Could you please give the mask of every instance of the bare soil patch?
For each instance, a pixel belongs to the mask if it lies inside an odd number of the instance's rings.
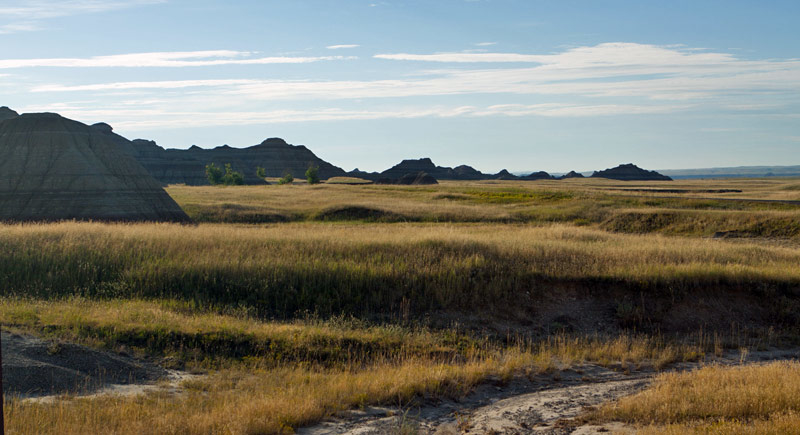
[[[591,408],[635,393],[647,387],[658,372],[651,368],[639,368],[632,366],[601,367],[593,364],[587,364],[532,378],[519,377],[507,382],[497,380],[480,385],[469,395],[461,400],[431,400],[423,398],[417,403],[401,404],[397,406],[373,407],[341,413],[338,417],[315,426],[299,429],[296,433],[305,435],[410,433],[431,434],[564,434],[633,433],[635,429],[614,421],[600,425],[584,424],[578,417]],[[800,354],[800,349],[742,353],[731,351],[703,362],[676,364],[668,369],[678,371],[693,370],[710,363],[727,365],[752,364],[775,360],[796,359]]]
[[[126,386],[149,384],[161,379],[169,378],[170,372],[156,365],[127,356],[94,350],[87,347],[65,342],[44,340],[32,336],[3,331],[2,336],[2,352],[3,394],[14,395],[25,398],[48,396],[63,394],[89,394],[104,390],[115,390],[124,391]]]

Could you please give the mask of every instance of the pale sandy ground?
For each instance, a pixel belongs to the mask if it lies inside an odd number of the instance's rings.
[[[570,434],[581,435],[605,433],[633,433],[636,429],[617,422],[600,425],[582,425],[571,421],[588,409],[640,391],[648,386],[657,372],[651,369],[637,370],[633,367],[618,367],[614,370],[588,363],[553,374],[536,376],[532,379],[520,378],[505,384],[498,382],[483,384],[461,401],[424,401],[416,406],[412,404],[396,407],[373,407],[343,413],[336,418],[312,427],[302,428],[296,433],[307,435],[336,434],[376,434],[399,433],[440,434]],[[719,358],[700,363],[683,363],[674,365],[667,370],[693,370],[710,363],[727,365],[754,364],[774,360],[797,359],[800,355],[800,349],[753,352],[743,355],[738,352],[729,352]]]

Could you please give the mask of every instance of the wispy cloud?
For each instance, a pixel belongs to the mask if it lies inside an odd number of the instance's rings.
[[[98,56],[86,58],[50,58],[28,59],[12,59],[0,60],[0,69],[35,67],[81,67],[85,68],[98,67],[185,67],[231,65],[276,64],[289,64],[306,63],[322,61],[348,59],[347,57],[337,56],[307,57],[252,57],[254,53],[248,52],[221,50],[208,51],[176,52],[156,52]]]
[[[32,91],[112,91],[124,89],[176,89],[192,87],[217,88],[212,91],[229,98],[236,96],[250,100],[321,98],[332,99],[405,97],[469,94],[567,95],[596,98],[613,98],[634,97],[652,101],[689,101],[747,95],[763,96],[769,93],[780,93],[782,97],[800,99],[800,60],[740,60],[726,53],[698,52],[677,47],[668,48],[636,44],[602,44],[597,46],[572,49],[563,53],[548,55],[535,55],[541,64],[536,66],[471,69],[454,68],[421,72],[417,75],[395,79],[334,81],[237,79],[233,80],[193,80],[107,83],[76,85],[49,85],[36,87]],[[173,66],[265,62],[261,59],[238,59],[247,54],[238,52],[197,52],[188,54],[149,54],[81,60],[80,64],[101,65],[169,65]],[[305,62],[335,58],[278,58],[282,61]],[[728,104],[764,104],[764,101],[727,101]],[[200,58],[210,53],[226,59],[207,60]],[[0,68],[7,64],[18,65],[20,61],[0,61]],[[457,56],[482,56],[461,53]],[[45,64],[58,63],[51,60]]]
[[[530,55],[514,53],[486,53],[464,52],[459,52],[455,53],[421,54],[398,53],[399,54],[376,54],[373,58],[391,60],[416,61],[458,63],[483,63],[514,62],[541,63],[545,57],[540,55]]]
[[[45,28],[41,22],[45,20],[60,17],[117,10],[159,3],[163,3],[167,0],[51,0],[27,0],[13,5],[0,5],[0,34],[39,30]]]
[[[476,46],[483,47],[492,46],[498,44],[495,42],[480,42],[473,44]]]
[[[188,111],[175,108],[165,109],[129,109],[133,105],[122,102],[116,107],[102,110],[81,108],[80,106],[59,104],[55,106],[23,108],[23,111],[56,111],[71,118],[88,121],[95,120],[105,120],[118,129],[147,129],[174,128],[175,124],[183,127],[216,126],[231,126],[299,122],[339,121],[358,120],[473,117],[511,116],[512,117],[536,115],[558,117],[575,117],[629,114],[648,114],[665,112],[666,108],[636,106],[637,105],[579,105],[557,104],[520,105],[512,104],[483,107],[460,106],[407,107],[390,110],[357,110],[338,108],[326,108],[302,110],[242,111]]]
[[[346,49],[357,48],[361,46],[357,44],[341,44],[339,45],[332,45],[325,47],[328,49],[335,50],[342,49]]]
[[[0,25],[0,34],[8,34],[22,32],[38,30],[42,27],[34,22],[26,21],[21,22],[16,22],[5,24]]]
[[[97,111],[98,103],[82,105],[63,112],[79,119],[108,120],[128,129],[147,128],[165,128],[176,125],[235,125],[263,123],[437,117],[591,117],[720,111],[737,116],[751,115],[756,112],[780,113],[787,104],[800,104],[800,60],[744,60],[728,54],[693,50],[680,47],[662,47],[634,44],[602,44],[598,46],[576,48],[559,53],[540,55],[538,65],[493,65],[480,68],[458,64],[441,69],[417,71],[413,74],[375,80],[269,80],[258,78],[199,79],[38,85],[29,90],[38,93],[74,92],[82,97],[114,102]],[[158,65],[179,63],[232,62],[255,60],[249,52],[206,52],[146,54],[145,59]],[[110,57],[114,59],[91,58],[92,65],[141,65],[141,59]],[[483,105],[446,105],[448,95],[481,95],[473,99]],[[308,109],[319,105],[335,107]],[[283,110],[263,110],[266,108],[287,108]],[[392,99],[388,106],[383,98]]]

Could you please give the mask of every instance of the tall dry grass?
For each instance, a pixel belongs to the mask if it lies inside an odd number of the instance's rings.
[[[5,415],[9,433],[73,434],[94,433],[144,434],[153,433],[229,433],[236,434],[289,432],[301,426],[312,424],[341,410],[381,404],[405,407],[422,399],[459,398],[487,379],[505,383],[516,376],[534,376],[588,361],[610,364],[629,363],[644,365],[700,359],[706,350],[696,344],[679,344],[648,336],[586,337],[554,336],[537,342],[523,341],[506,345],[484,342],[471,351],[462,347],[475,341],[458,337],[451,331],[438,332],[334,323],[263,322],[222,315],[182,313],[169,304],[153,301],[93,301],[79,300],[52,302],[5,300],[0,307],[2,323],[16,322],[17,327],[49,332],[51,336],[71,329],[129,329],[143,332],[167,329],[173,337],[184,332],[217,334],[238,329],[237,337],[253,335],[262,339],[290,337],[296,348],[337,347],[347,353],[358,341],[393,346],[399,338],[410,351],[379,354],[353,353],[353,358],[331,367],[317,365],[312,358],[275,362],[270,356],[257,353],[240,357],[239,361],[212,369],[207,377],[186,381],[180,394],[158,392],[136,397],[64,398],[50,402],[33,402],[7,397]]]
[[[613,286],[655,294],[660,291],[678,295],[697,290],[729,289],[779,293],[800,283],[800,252],[795,249],[710,240],[612,234],[598,230],[559,225],[544,227],[483,224],[287,224],[264,226],[69,223],[0,225],[0,273],[4,278],[4,295],[42,298],[73,296],[108,298],[155,298],[184,300],[198,308],[241,307],[261,316],[291,317],[306,311],[327,315],[346,313],[398,313],[404,305],[414,312],[441,309],[464,309],[479,306],[485,311],[530,305],[558,286],[592,289]]]
[[[737,367],[708,366],[692,372],[662,374],[655,381],[653,386],[638,394],[621,399],[615,404],[605,406],[593,416],[600,420],[613,420],[649,426],[643,429],[641,433],[797,433],[800,421],[800,363],[792,361]]]

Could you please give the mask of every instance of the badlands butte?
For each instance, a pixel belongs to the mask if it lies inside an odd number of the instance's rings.
[[[20,119],[12,122],[15,129],[26,129],[47,140],[56,137],[66,139],[72,132],[87,136],[88,128],[92,129],[95,138],[117,146],[119,150],[131,156],[156,180],[162,184],[209,185],[205,172],[205,166],[211,162],[220,168],[229,163],[233,170],[243,173],[245,184],[255,185],[267,182],[256,174],[257,167],[265,168],[266,177],[281,177],[288,173],[301,180],[309,166],[318,167],[319,177],[324,180],[336,177],[353,177],[386,183],[402,182],[404,177],[411,183],[430,183],[436,180],[552,180],[564,178],[585,177],[580,173],[572,171],[557,178],[543,171],[522,175],[513,175],[505,169],[495,174],[483,173],[466,164],[453,167],[436,166],[429,158],[408,159],[382,172],[366,172],[356,169],[349,172],[321,159],[304,145],[292,145],[279,138],[268,138],[259,144],[244,148],[236,148],[224,145],[211,149],[205,149],[195,146],[185,149],[165,149],[153,141],[141,139],[130,140],[115,133],[110,125],[98,122],[90,127],[50,113],[36,113],[19,115],[7,107],[1,107],[0,112],[0,121]],[[643,170],[632,164],[625,164],[614,168],[594,172],[590,177],[635,181],[671,181],[668,177],[653,171]]]

